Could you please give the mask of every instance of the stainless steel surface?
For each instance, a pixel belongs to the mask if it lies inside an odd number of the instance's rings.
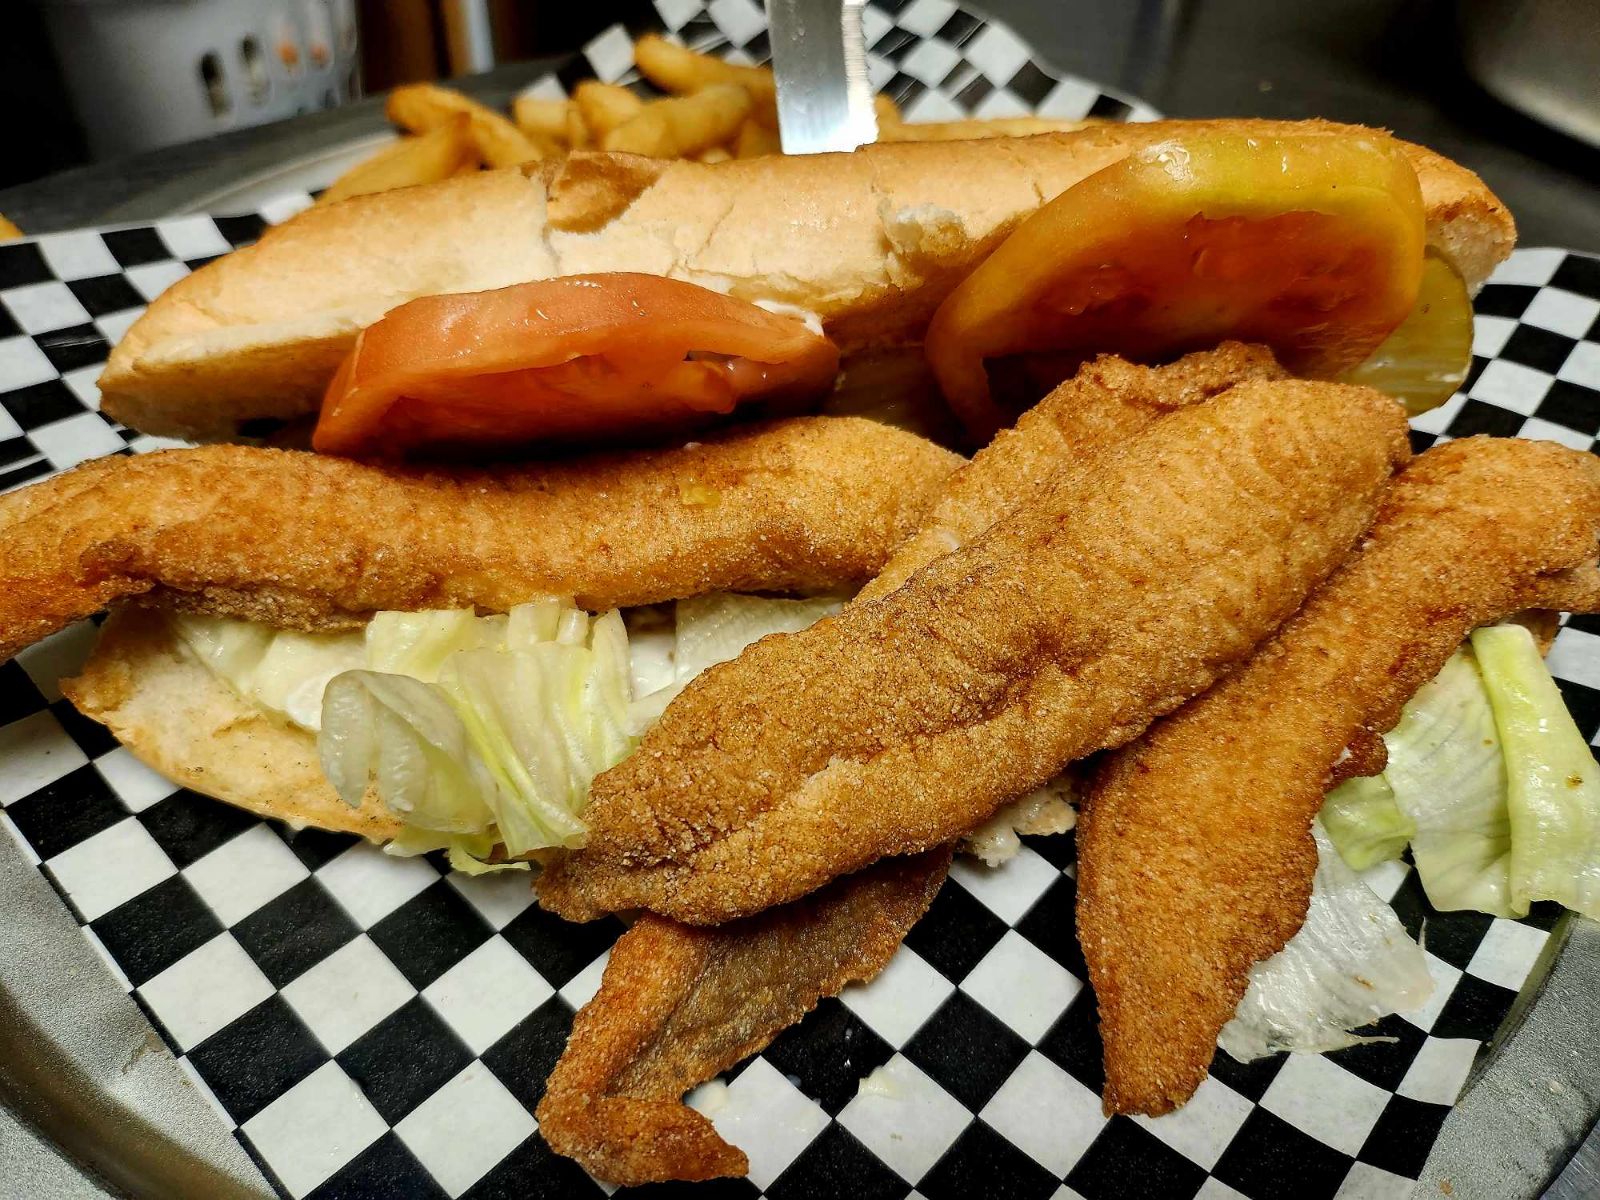
[[[227,130],[262,124],[347,101],[357,66],[354,0],[307,4],[299,0],[128,0],[115,4],[54,1],[43,6],[63,74],[93,154],[98,158],[182,142]]]
[[[1545,1200],[1590,1200],[1600,1194],[1600,1125],[1592,1130],[1566,1168],[1545,1195]]]
[[[1415,1189],[1416,1200],[1435,1200],[1447,1194],[1457,1200],[1510,1200],[1541,1195],[1563,1168],[1600,1111],[1600,924],[1568,914],[1555,929],[1530,979],[1445,1125]],[[1595,1196],[1595,1189],[1573,1191],[1565,1181],[1546,1194],[1548,1200]]]
[[[0,1100],[18,1119],[42,1132],[92,1177],[102,1180],[113,1193],[152,1199],[202,1197],[212,1200],[262,1200],[273,1195],[266,1181],[201,1094],[190,1083],[149,1023],[84,937],[56,894],[7,833],[0,832],[0,911],[5,913],[6,934],[0,941]],[[92,1195],[44,1154],[39,1139],[16,1127],[0,1133],[0,1196],[41,1200]]]
[[[1501,100],[1566,133],[1600,148],[1600,4],[1593,0],[1460,0],[1460,21],[1463,50],[1468,70],[1482,85]]]
[[[1,1200],[98,1200],[110,1194],[66,1159],[52,1143],[24,1124],[8,1110],[0,1106],[0,1193]]]
[[[867,73],[861,14],[863,0],[768,0],[767,4],[781,141],[785,154],[802,154],[852,150],[876,139],[877,125]]]

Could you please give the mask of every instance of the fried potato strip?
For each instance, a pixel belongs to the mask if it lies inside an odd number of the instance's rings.
[[[1470,629],[1526,608],[1593,608],[1600,599],[1600,578],[1593,566],[1600,523],[1600,461],[1552,443],[1474,437],[1429,450],[1400,476],[1361,551],[1238,671],[1108,761],[1082,807],[1079,828],[1078,929],[1102,1016],[1108,1112],[1160,1114],[1185,1102],[1209,1070],[1219,1032],[1245,992],[1250,966],[1280,950],[1304,921],[1317,859],[1309,827],[1345,746],[1392,728],[1404,703],[1435,674]]]
[[[545,905],[576,920],[638,906],[693,923],[718,923],[790,900],[886,855],[915,853],[972,829],[1007,799],[1045,783],[1067,762],[1132,739],[1154,719],[1206,688],[1277,626],[1338,565],[1373,517],[1392,470],[1408,457],[1403,414],[1396,404],[1371,390],[1296,381],[1256,381],[1157,421],[1081,476],[1058,479],[970,544],[933,561],[897,590],[795,634],[765,639],[691,683],[628,759],[595,779],[589,808],[590,840],[584,852],[555,865],[538,884]]]
[[[465,115],[458,115],[419,136],[404,137],[353,166],[318,196],[318,204],[331,203],[361,195],[439,181],[460,172],[463,168],[477,169],[477,151],[471,136],[470,121]]]
[[[541,160],[546,155],[527,133],[503,114],[456,90],[429,83],[412,83],[395,89],[386,100],[385,113],[392,122],[412,132],[425,135],[441,126],[466,117],[468,135],[482,161],[491,168],[504,168]]]
[[[595,128],[594,134],[604,149],[667,158],[691,155],[734,138],[751,109],[750,95],[744,88],[731,84],[715,84],[690,95],[660,100],[643,107],[634,115],[602,134]],[[595,124],[586,109],[585,115],[593,129]]]
[[[416,469],[368,465],[309,453],[221,445],[98,461],[0,499],[0,659],[117,599],[142,595],[173,606],[311,629],[356,625],[376,610],[478,607],[499,612],[540,593],[570,596],[590,610],[658,602],[717,590],[820,591],[852,585],[871,577],[919,520],[961,458],[922,439],[860,418],[798,418],[672,449],[578,459],[532,467]]]
[[[692,929],[647,913],[614,945],[598,994],[579,1012],[566,1050],[553,1072],[536,1114],[548,1145],[608,1182],[627,1185],[674,1179],[697,1180],[747,1173],[747,1157],[720,1138],[707,1118],[681,1103],[684,1092],[765,1046],[773,1036],[850,982],[869,980],[882,969],[937,893],[949,865],[949,850],[937,850],[912,858],[896,859],[835,883],[804,901],[712,929]]]
[[[711,55],[697,52],[668,41],[659,35],[647,34],[637,39],[634,46],[635,62],[641,74],[653,84],[674,95],[692,94],[711,86],[729,84],[744,88],[756,104],[766,110],[774,109],[776,92],[774,76],[770,69],[731,63]]]

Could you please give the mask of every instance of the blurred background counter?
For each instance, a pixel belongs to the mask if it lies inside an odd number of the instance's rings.
[[[7,36],[0,37],[0,90],[10,115],[0,173],[0,210],[32,234],[91,223],[147,220],[191,207],[227,184],[385,129],[378,103],[353,99],[414,79],[454,76],[457,86],[498,104],[613,21],[629,21],[648,11],[639,0],[583,4],[530,3],[527,0],[29,0],[9,5]],[[1596,0],[977,0],[973,5],[1009,23],[1058,69],[1137,95],[1171,116],[1317,117],[1389,127],[1477,169],[1518,216],[1523,241],[1600,252],[1600,4]],[[149,133],[134,130],[142,116],[190,119],[193,128],[232,130],[205,139],[148,151]],[[166,26],[155,51],[132,52],[117,31],[118,17],[156,11]],[[115,100],[129,81],[145,80],[138,105]],[[1566,133],[1502,101],[1539,110]],[[185,106],[210,110],[196,127]],[[288,118],[239,129],[246,120]]]

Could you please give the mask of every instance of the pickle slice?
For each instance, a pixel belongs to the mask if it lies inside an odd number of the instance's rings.
[[[1448,260],[1430,249],[1425,259],[1417,301],[1411,313],[1367,360],[1341,377],[1343,381],[1374,387],[1400,400],[1412,417],[1444,404],[1463,384],[1471,368],[1473,335],[1472,305],[1464,280]]]

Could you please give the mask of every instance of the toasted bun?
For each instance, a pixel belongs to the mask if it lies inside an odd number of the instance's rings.
[[[253,432],[252,422],[287,420],[313,412],[332,373],[360,330],[397,304],[423,295],[491,289],[554,275],[626,270],[677,277],[754,299],[776,300],[816,312],[847,355],[916,342],[942,297],[1023,219],[1076,181],[1151,143],[1213,129],[1268,135],[1359,136],[1372,131],[1321,122],[1229,120],[1093,126],[1073,132],[963,142],[874,144],[851,154],[756,158],[712,165],[581,151],[553,166],[488,172],[313,208],[178,282],[154,302],[117,346],[100,381],[104,411],[145,432],[213,440]],[[1510,251],[1516,231],[1506,209],[1475,174],[1421,147],[1406,146],[1422,184],[1430,243],[1449,256],[1474,290]]]
[[[63,692],[83,713],[105,724],[141,761],[182,786],[290,825],[356,833],[379,842],[395,836],[400,822],[372,800],[353,810],[340,800],[322,773],[313,735],[240,698],[186,650],[162,614],[138,608],[125,608],[107,619],[92,655],[79,676],[63,682]]]

